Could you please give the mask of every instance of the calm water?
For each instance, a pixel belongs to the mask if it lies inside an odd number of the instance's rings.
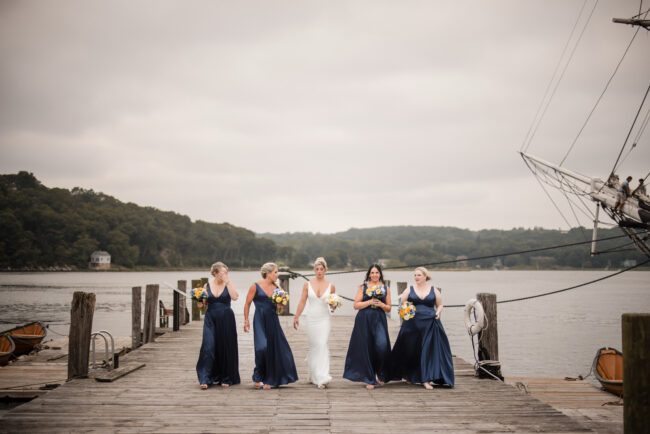
[[[650,312],[650,272],[632,271],[592,285],[558,294],[522,302],[499,304],[498,312],[499,348],[504,375],[573,376],[588,373],[595,351],[604,345],[621,349],[621,314],[628,312]],[[172,292],[163,283],[175,285],[178,280],[190,280],[208,276],[208,272],[176,272],[0,273],[0,319],[2,329],[33,320],[39,320],[50,325],[49,339],[68,332],[70,302],[74,291],[95,292],[97,299],[93,330],[106,329],[115,336],[130,336],[131,286],[143,286],[150,283],[160,284],[160,297],[167,306],[172,306]],[[569,287],[607,275],[612,272],[596,271],[471,271],[467,272],[435,272],[432,277],[436,285],[442,287],[444,304],[463,304],[479,292],[497,293],[497,300],[505,300]],[[454,353],[468,361],[473,361],[471,342],[464,328],[462,308],[447,308],[442,318]],[[242,313],[246,291],[252,282],[259,279],[259,272],[231,272],[230,277],[242,297],[232,305],[236,313]],[[329,276],[340,294],[353,298],[362,277],[361,273]],[[400,281],[412,282],[412,271],[388,271],[385,277],[394,283]],[[291,312],[295,310],[304,279],[291,280]],[[351,303],[347,301],[337,315],[355,315]]]

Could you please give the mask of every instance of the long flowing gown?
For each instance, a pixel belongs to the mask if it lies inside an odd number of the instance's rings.
[[[319,386],[324,385],[330,382],[332,378],[329,371],[330,367],[328,341],[331,328],[329,306],[327,303],[327,297],[331,291],[331,283],[319,298],[309,282],[308,284],[308,298],[304,316],[305,318],[304,322],[308,338],[309,345],[309,349],[307,357],[307,362],[310,374],[310,381]]]
[[[256,282],[256,293],[253,299],[255,310],[253,325],[254,331],[255,366],[252,378],[254,382],[260,382],[275,387],[297,381],[298,377],[292,352],[280,324],[276,310],[276,306]]]
[[[423,300],[416,294],[414,288],[410,286],[408,300],[416,306],[415,316],[409,320],[403,322],[391,353],[391,379],[396,380],[404,379],[414,383],[433,382],[439,384],[445,384],[454,387],[454,373],[452,356],[448,339],[440,319],[435,319],[436,313],[436,296],[432,286],[427,296]]]
[[[209,385],[214,383],[231,385],[240,383],[240,377],[238,367],[238,354],[237,333],[234,313],[230,307],[231,299],[226,286],[218,298],[214,296],[208,282],[207,289],[207,310],[204,318],[203,335],[202,343],[196,367],[199,383]]]
[[[383,382],[388,381],[390,364],[390,342],[387,325],[386,314],[382,309],[369,307],[357,311],[353,329],[347,353],[343,377],[349,380],[375,385],[377,384],[377,378]],[[363,291],[364,295],[362,301],[366,301],[370,299],[366,293],[367,285],[364,284]],[[385,296],[378,299],[385,303]]]

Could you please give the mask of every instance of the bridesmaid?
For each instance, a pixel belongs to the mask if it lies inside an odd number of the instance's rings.
[[[419,383],[429,390],[434,389],[430,383],[454,385],[454,371],[451,350],[445,331],[439,318],[443,307],[442,298],[439,290],[427,283],[431,278],[427,269],[423,267],[417,267],[414,272],[415,286],[411,286],[408,291],[404,291],[400,298],[401,303],[408,300],[416,306],[415,316],[409,320],[403,322],[399,333],[392,351],[392,359],[391,380],[397,380],[405,379],[408,383]]]
[[[271,300],[272,291],[277,288],[276,281],[278,277],[278,266],[273,263],[266,263],[261,268],[262,280],[251,285],[248,292],[244,308],[244,332],[250,332],[249,313],[251,302],[255,304],[254,328],[255,367],[252,378],[256,389],[263,387],[265,390],[298,381],[298,377],[291,349],[282,330],[274,305]]]
[[[207,389],[209,385],[215,383],[225,387],[240,383],[240,379],[238,367],[238,354],[237,333],[234,314],[230,306],[232,300],[238,300],[238,294],[234,285],[229,280],[227,266],[221,262],[217,262],[211,266],[210,274],[215,278],[204,286],[208,294],[206,302],[208,307],[204,318],[203,335],[202,343],[196,368],[201,389]],[[198,308],[203,307],[204,303],[198,302]]]
[[[330,310],[327,300],[328,295],[335,293],[335,286],[325,279],[325,274],[327,270],[327,264],[324,258],[320,257],[314,261],[314,270],[315,278],[304,284],[302,294],[294,319],[294,328],[298,329],[300,316],[305,309],[305,322],[309,345],[307,360],[310,376],[310,381],[320,389],[325,389],[327,384],[331,381],[328,343],[331,326],[330,319]]]
[[[391,309],[390,290],[384,281],[381,267],[377,264],[373,264],[368,270],[363,283],[358,289],[354,303],[354,308],[358,310],[348,348],[343,377],[351,381],[364,382],[368,390],[372,390],[376,384],[382,385],[389,379],[388,375],[390,352],[390,342],[387,325],[386,315]],[[371,298],[366,293],[366,288],[375,286],[383,286],[386,292],[381,298]]]

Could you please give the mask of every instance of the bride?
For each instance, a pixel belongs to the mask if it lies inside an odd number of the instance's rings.
[[[294,328],[298,329],[300,316],[305,310],[305,318],[304,323],[308,337],[309,347],[307,359],[311,382],[321,389],[325,389],[327,384],[331,381],[328,342],[330,330],[330,312],[327,297],[335,292],[335,286],[324,279],[327,268],[325,258],[319,257],[314,261],[314,268],[315,278],[304,284],[301,298],[294,319]]]

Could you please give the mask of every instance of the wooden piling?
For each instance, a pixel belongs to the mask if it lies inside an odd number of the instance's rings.
[[[200,319],[200,310],[197,305],[197,301],[194,299],[192,299],[192,321],[199,321]],[[193,289],[202,286],[201,283],[201,279],[196,279],[191,281],[191,288]]]
[[[180,304],[179,321],[180,325],[184,325],[188,323],[189,319],[186,314],[187,310],[186,309],[186,296],[179,294],[180,298],[179,300]],[[181,292],[185,294],[187,291],[187,280],[179,280],[177,283],[177,289]]]
[[[291,275],[292,274],[288,272],[290,267],[279,267],[279,273],[278,277],[280,281],[280,286],[286,293],[290,295],[289,287],[289,283]],[[290,299],[279,314],[280,315],[285,316],[290,315]]]
[[[650,313],[627,313],[622,315],[623,380],[624,412],[624,433],[636,433],[647,432],[650,428],[650,380]]]
[[[96,298],[94,293],[86,293],[78,291],[73,294],[71,306],[71,317],[69,333],[68,364],[68,380],[75,378],[84,378],[88,376],[90,339]]]
[[[143,340],[145,344],[151,342],[155,342],[155,333],[156,315],[158,308],[159,285],[155,284],[149,284],[146,286],[145,303],[144,323],[143,330]]]
[[[142,345],[142,332],[141,319],[142,315],[141,300],[141,287],[132,287],[132,349],[136,349]]]
[[[477,293],[477,300],[482,304],[487,320],[487,325],[479,334],[479,361],[490,361],[499,362],[499,357],[498,350],[497,305],[496,294],[486,293]],[[486,364],[482,367],[503,380],[503,376],[501,372],[500,365]],[[480,378],[493,378],[492,376],[479,369],[478,373]]]
[[[392,301],[392,303],[397,305],[396,312],[396,313],[399,317],[399,312],[400,298],[401,294],[405,291],[407,286],[407,282],[397,282],[397,292],[395,298],[396,299]],[[400,325],[403,321],[403,320],[400,316]],[[391,311],[391,319],[392,317],[392,309]]]
[[[180,296],[177,291],[173,291],[172,296],[173,294],[173,313],[172,330],[177,332],[180,328]]]

